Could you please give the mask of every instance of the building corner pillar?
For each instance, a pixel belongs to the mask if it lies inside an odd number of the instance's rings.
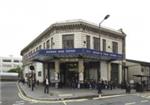
[[[59,61],[57,60],[55,60],[55,70],[54,74],[55,80],[55,88],[58,88],[59,80],[60,79],[59,76],[60,70],[59,65]]]
[[[123,83],[122,82],[122,63],[120,63],[119,66],[119,84]]]
[[[84,61],[83,60],[79,60],[78,64],[79,72],[79,77],[78,88],[81,88],[82,83],[83,85],[84,79]]]
[[[110,61],[107,65],[107,80],[110,81],[111,81],[111,63]]]

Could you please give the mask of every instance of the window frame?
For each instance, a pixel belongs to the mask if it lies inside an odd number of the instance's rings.
[[[74,34],[65,34],[63,35],[62,36],[62,48],[65,49],[70,49],[74,48]],[[67,37],[68,37],[68,38],[67,39]],[[69,39],[69,37],[70,37],[70,38]]]
[[[118,53],[118,42],[113,41],[112,44],[112,52],[114,53]]]
[[[100,38],[94,37],[93,38],[93,49],[98,50],[99,52],[100,48]]]

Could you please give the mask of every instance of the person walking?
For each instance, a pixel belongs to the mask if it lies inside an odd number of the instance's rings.
[[[49,91],[49,81],[47,75],[44,81],[44,85],[45,85],[44,89],[44,93],[47,93],[48,95]]]
[[[101,96],[102,90],[102,85],[101,81],[102,80],[98,81],[97,86],[99,97]]]

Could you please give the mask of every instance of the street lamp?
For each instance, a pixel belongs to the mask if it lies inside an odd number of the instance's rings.
[[[100,39],[101,35],[100,36],[101,30],[101,25],[104,21],[110,17],[110,15],[106,15],[103,19],[99,24],[99,54],[101,50],[101,44],[100,41],[101,43]],[[101,66],[101,54],[100,56],[99,60],[100,59],[99,63],[98,76],[98,82],[100,80],[100,76]]]

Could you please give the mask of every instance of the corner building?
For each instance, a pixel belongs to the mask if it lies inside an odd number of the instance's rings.
[[[122,30],[115,30],[103,27],[98,27],[98,26],[82,20],[75,20],[71,21],[60,22],[53,24],[49,27],[42,33],[24,48],[21,52],[23,59],[24,76],[26,79],[26,73],[30,72],[29,67],[30,65],[34,65],[35,69],[36,79],[43,83],[45,76],[48,76],[50,82],[57,88],[60,84],[63,86],[70,86],[73,80],[77,81],[78,85],[81,86],[85,81],[92,80],[97,81],[101,79],[102,80],[112,81],[116,83],[116,84],[120,84],[122,81],[124,71],[123,70],[123,65],[125,58],[125,39],[126,35],[124,34]]]

